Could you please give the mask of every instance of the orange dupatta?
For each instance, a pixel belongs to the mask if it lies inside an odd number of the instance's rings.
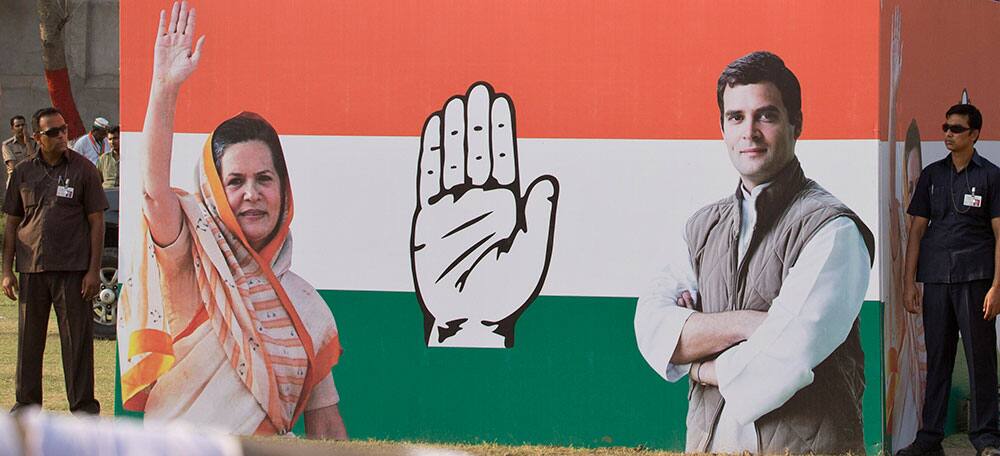
[[[174,365],[173,342],[191,333],[197,326],[208,321],[231,365],[265,412],[270,425],[261,429],[288,430],[302,412],[312,387],[328,375],[341,351],[335,323],[324,325],[321,334],[315,334],[321,345],[317,351],[312,337],[270,266],[289,237],[289,227],[293,212],[291,185],[285,178],[286,208],[277,234],[259,253],[251,248],[230,208],[212,156],[210,136],[206,142],[199,170],[199,194],[191,195],[178,191],[184,218],[192,239],[192,253],[202,307],[188,328],[167,328],[160,291],[160,275],[145,218],[142,225],[143,253],[135,274],[126,281],[120,302],[123,312],[119,320],[119,332],[127,342],[121,347],[122,397],[126,409],[143,410],[148,389]],[[316,293],[314,299],[323,300]]]

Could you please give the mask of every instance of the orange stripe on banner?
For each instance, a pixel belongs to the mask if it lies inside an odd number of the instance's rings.
[[[198,33],[208,36],[199,69],[185,85],[177,102],[176,131],[208,133],[223,120],[247,109],[265,116],[282,134],[419,136],[426,115],[441,108],[449,96],[464,93],[472,82],[484,79],[514,98],[520,137],[714,139],[721,137],[714,88],[721,69],[734,58],[757,49],[769,49],[782,56],[804,84],[804,139],[870,139],[878,136],[879,3],[874,1],[810,2],[724,0],[713,2],[669,2],[656,0],[575,2],[570,0],[489,2],[485,1],[409,0],[374,2],[288,0],[280,4],[251,0],[238,3],[196,0]],[[121,2],[121,109],[123,129],[141,131],[149,90],[153,44],[159,9],[171,6],[167,1]]]
[[[996,59],[997,39],[997,26],[1000,22],[1000,2],[950,2],[946,1],[918,2],[899,0],[886,0],[883,7],[880,48],[884,54],[885,63],[880,66],[883,98],[882,119],[888,118],[889,67],[888,59],[894,9],[900,7],[900,36],[902,43],[902,69],[896,102],[896,141],[901,143],[905,138],[911,120],[916,120],[922,141],[944,140],[940,125],[944,122],[946,109],[960,101],[962,90],[967,88],[972,103],[982,111],[985,123],[980,139],[993,140],[1000,139],[1000,128],[995,127],[1000,116],[1000,84],[996,83],[1000,70],[1000,60]],[[961,45],[947,46],[942,43],[952,43],[961,36]],[[882,138],[886,138],[885,123],[882,123]]]

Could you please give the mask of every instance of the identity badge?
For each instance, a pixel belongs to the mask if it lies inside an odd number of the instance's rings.
[[[970,207],[977,207],[975,208],[981,207],[982,201],[982,196],[973,194],[964,194],[964,200],[963,205]]]
[[[74,188],[67,185],[58,185],[56,195],[63,198],[73,198],[74,192]]]

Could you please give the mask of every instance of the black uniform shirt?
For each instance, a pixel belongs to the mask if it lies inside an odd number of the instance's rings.
[[[994,271],[995,239],[991,224],[991,218],[1000,217],[1000,168],[974,151],[971,161],[960,173],[956,171],[950,155],[929,165],[922,171],[907,212],[911,215],[927,218],[930,222],[921,242],[916,281],[926,283],[958,283],[992,278]],[[981,207],[965,206],[965,194],[981,197]]]
[[[17,230],[15,245],[16,271],[24,273],[32,273],[50,271],[86,271],[89,265],[90,253],[90,229],[87,215],[107,209],[108,205],[97,169],[90,161],[71,150],[67,150],[57,166],[51,166],[38,154],[19,163],[14,169],[3,206],[4,213],[23,218]],[[59,191],[60,187],[71,190],[71,195],[67,190]]]

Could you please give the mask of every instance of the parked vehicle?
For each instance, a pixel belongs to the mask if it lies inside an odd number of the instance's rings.
[[[102,339],[112,339],[116,337],[118,290],[118,249],[119,217],[119,188],[104,189],[109,205],[109,207],[104,216],[105,220],[104,248],[102,254],[100,273],[101,289],[93,301],[94,337]]]

